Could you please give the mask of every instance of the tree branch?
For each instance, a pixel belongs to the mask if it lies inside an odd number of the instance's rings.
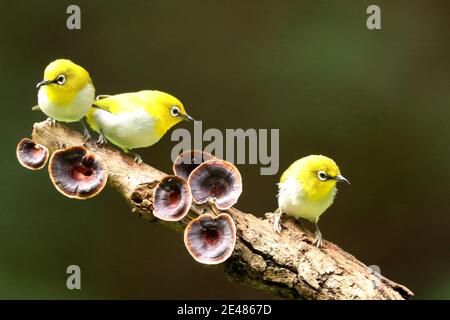
[[[226,211],[234,218],[237,228],[237,243],[233,254],[222,266],[229,280],[240,282],[256,288],[268,291],[279,297],[293,299],[405,299],[414,295],[409,289],[378,274],[352,256],[331,242],[324,241],[322,249],[316,248],[312,243],[314,236],[290,218],[283,222],[284,229],[277,235],[273,230],[273,213],[267,213],[265,220],[232,208]],[[131,207],[134,214],[149,221],[153,221],[182,232],[187,221],[173,222],[160,221],[153,216],[152,192],[157,183],[166,174],[146,164],[136,165],[131,157],[110,147],[97,146],[93,142],[85,146],[105,160],[109,173],[108,184],[122,195]],[[61,124],[51,125],[45,121],[35,124],[32,136],[33,141],[45,145],[52,153],[63,145],[68,146],[83,145],[82,135]],[[204,210],[211,210],[207,205],[192,204],[190,215],[197,216]]]

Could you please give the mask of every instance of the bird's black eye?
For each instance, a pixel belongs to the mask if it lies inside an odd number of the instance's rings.
[[[176,106],[172,106],[170,110],[172,116],[176,117],[180,115],[180,109]]]
[[[328,175],[323,171],[318,171],[317,175],[318,175],[319,180],[324,181],[326,181],[328,179]]]
[[[59,74],[55,81],[58,85],[62,85],[64,84],[66,79],[64,75],[61,74],[60,76]]]

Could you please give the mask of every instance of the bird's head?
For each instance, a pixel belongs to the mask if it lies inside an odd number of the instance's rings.
[[[188,115],[183,105],[180,100],[173,96],[169,94],[159,91],[154,91],[154,98],[157,103],[153,106],[157,109],[152,111],[157,114],[162,121],[165,130],[167,130],[181,121],[185,120],[190,121],[195,121],[190,115]]]
[[[36,85],[39,90],[45,90],[49,99],[54,103],[63,105],[71,101],[75,96],[78,93],[88,84],[92,85],[92,81],[87,71],[82,67],[66,59],[59,59],[50,63],[46,68],[44,72],[44,79]]]
[[[295,177],[303,192],[312,198],[317,200],[327,196],[334,191],[337,182],[343,182],[350,183],[341,173],[339,168],[333,159],[320,155],[311,155],[300,159],[293,163],[286,171],[281,178],[281,183],[291,176]]]

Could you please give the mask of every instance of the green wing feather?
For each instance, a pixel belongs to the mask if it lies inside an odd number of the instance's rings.
[[[144,91],[140,91],[142,92],[120,94],[108,97],[104,97],[99,100],[94,101],[93,106],[100,109],[116,114],[135,111],[137,109],[145,107],[149,100],[148,97],[148,93]]]

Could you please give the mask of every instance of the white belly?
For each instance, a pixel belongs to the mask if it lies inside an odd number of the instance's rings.
[[[49,117],[56,120],[66,122],[73,122],[78,121],[86,115],[88,111],[91,107],[95,97],[95,89],[91,84],[87,84],[75,97],[71,102],[65,105],[58,105],[53,103],[49,100],[44,87],[40,87],[38,94],[38,103],[41,110]]]
[[[313,222],[317,222],[321,214],[334,202],[335,190],[327,197],[319,201],[312,201],[306,198],[301,187],[295,178],[289,178],[283,183],[279,183],[279,191],[278,198],[279,208],[285,213],[290,216],[303,218]]]
[[[109,140],[125,150],[150,146],[158,142],[161,137],[155,135],[155,120],[147,114],[148,113],[141,109],[131,112],[115,114],[99,109],[95,109],[93,113],[93,118],[102,134]]]

